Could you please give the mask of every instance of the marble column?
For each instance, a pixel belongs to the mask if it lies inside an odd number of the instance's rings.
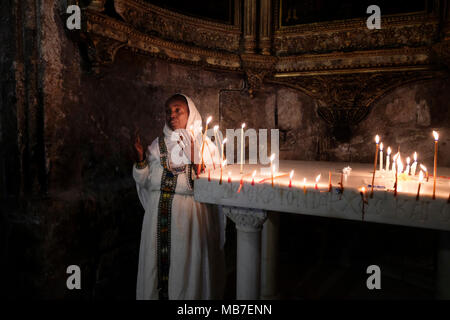
[[[446,300],[450,299],[450,231],[439,231],[439,245],[437,259],[437,276],[436,278],[437,294],[436,298]]]
[[[260,4],[259,37],[259,47],[263,55],[270,55],[271,43],[271,34],[272,22],[271,15],[272,17],[271,4],[271,0],[261,0]]]
[[[256,45],[256,0],[244,0],[244,19],[243,23],[244,29],[244,45],[245,53],[254,53]]]
[[[266,300],[273,300],[278,298],[278,292],[276,275],[278,274],[277,269],[278,257],[279,247],[278,249],[279,229],[279,214],[270,212],[269,211],[267,220],[264,224],[262,233],[261,274],[261,299]]]
[[[256,209],[250,209],[237,207],[223,206],[221,210],[235,223],[237,231],[237,261],[236,292],[236,299],[241,300],[249,299],[254,300],[260,298],[261,264],[261,233],[262,227],[266,219],[267,215],[264,210]]]

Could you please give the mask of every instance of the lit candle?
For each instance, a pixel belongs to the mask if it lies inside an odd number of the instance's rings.
[[[386,169],[385,169],[387,173],[389,171],[390,163],[390,159],[391,149],[389,146],[387,150],[386,161]]]
[[[433,184],[433,194],[432,198],[435,199],[436,180],[437,176],[437,160],[438,144],[439,134],[435,131],[433,131],[433,135],[435,140],[435,145],[434,164],[434,168],[433,175],[434,179]]]
[[[420,168],[425,172],[426,178],[426,182],[430,181],[429,180],[429,175],[427,169],[424,165],[420,164]]]
[[[414,153],[413,157],[414,161],[411,167],[411,175],[415,176],[417,167],[417,152],[414,152]]]
[[[380,164],[379,166],[381,172],[383,169],[383,143],[381,143],[380,146]]]
[[[408,158],[406,160],[407,164],[405,172],[406,174],[410,175],[410,157],[406,157]]]
[[[363,202],[364,203],[366,199],[366,191],[365,187],[362,187],[360,190],[360,194],[362,198]]]
[[[303,183],[303,189],[305,195],[307,193],[306,186],[306,178],[304,178]]]
[[[271,177],[272,189],[274,186],[274,177],[275,165],[272,165],[271,170],[272,168],[271,173]]]
[[[372,180],[371,191],[370,197],[372,198],[373,196],[374,181],[375,177],[376,168],[378,152],[379,147],[379,143],[380,139],[378,135],[377,134],[375,138],[376,146],[375,159],[374,163],[374,167]]]
[[[365,209],[365,205],[367,201],[365,195],[365,191],[366,193],[365,187],[363,187],[360,189],[360,193],[362,201],[362,219],[364,222]]]
[[[227,138],[225,138],[222,143],[221,146],[221,162],[223,162],[224,156],[224,145],[227,141]]]
[[[315,185],[315,189],[318,190],[318,183],[321,177],[321,174],[320,174],[316,177],[315,182],[316,182]]]
[[[293,169],[290,173],[289,182],[289,188],[293,187],[292,186],[292,179],[294,172],[294,171]]]
[[[254,186],[254,178],[256,174],[256,170],[254,170],[252,174],[252,180],[251,185]]]
[[[331,175],[331,171],[329,171],[329,181],[328,188],[328,192],[331,192],[332,190]]]
[[[240,171],[241,175],[243,172],[243,168],[244,158],[244,131],[245,123],[243,123],[241,127],[241,162]]]
[[[228,183],[231,183],[231,173],[232,172],[228,171]]]
[[[416,201],[419,200],[420,191],[421,185],[422,182],[424,177],[422,169],[419,174],[419,180],[417,193],[416,197]]]
[[[201,157],[201,167],[203,171],[204,166],[204,162],[203,155],[204,151],[205,139],[207,133],[208,127],[209,124],[212,119],[212,117],[210,116],[207,118],[205,130],[202,136],[202,140]]]
[[[273,166],[273,162],[275,158],[275,153],[273,153],[270,157],[270,167],[272,167]]]

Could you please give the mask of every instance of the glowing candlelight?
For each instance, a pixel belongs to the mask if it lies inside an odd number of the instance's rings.
[[[429,175],[427,169],[424,165],[420,164],[420,168],[425,172],[426,178],[426,182],[430,181],[429,180]]]
[[[391,151],[392,151],[390,147],[389,146],[387,150],[386,163],[386,169],[385,169],[387,173],[389,171],[390,163],[390,157]]]
[[[275,158],[275,153],[273,153],[270,157],[270,167],[272,167],[273,166],[273,162]]]
[[[320,174],[316,177],[315,182],[316,182],[315,185],[315,189],[318,190],[318,183],[321,177],[321,174]]]
[[[411,167],[411,175],[415,176],[417,167],[417,152],[414,152],[414,153],[413,157],[414,161]]]
[[[438,144],[439,136],[438,132],[434,131],[433,130],[433,134],[435,141],[435,150],[434,159],[434,163],[433,180],[434,178],[433,185],[433,194],[432,199],[435,199],[436,180],[437,176],[437,160]]]
[[[406,160],[407,164],[405,172],[406,174],[410,175],[410,157],[406,157],[408,158]]]
[[[362,201],[362,219],[364,222],[365,208],[365,204],[367,203],[366,196],[366,191],[365,187],[363,187],[360,189],[360,193]]]
[[[271,177],[272,189],[274,186],[274,177],[275,165],[272,165],[271,170],[272,168],[271,173]]]
[[[331,175],[331,171],[329,171],[329,179],[328,188],[328,192],[331,192],[332,190]]]
[[[294,171],[293,169],[290,173],[289,180],[289,188],[293,187],[292,186],[292,179],[294,172]]]
[[[306,186],[306,178],[304,178],[303,181],[303,189],[305,195],[307,193]]]
[[[379,170],[382,171],[383,169],[383,143],[381,143],[380,146],[380,161]]]
[[[245,123],[243,123],[241,127],[241,159],[240,172],[242,175],[243,171],[244,155],[244,131]]]
[[[256,170],[254,170],[252,174],[252,180],[251,185],[254,186],[254,178],[256,174]]]
[[[375,138],[376,146],[375,159],[374,163],[374,167],[372,180],[371,191],[370,197],[372,198],[373,197],[373,193],[374,183],[376,169],[377,161],[378,152],[380,139],[378,135],[377,134]]]
[[[422,169],[419,174],[419,180],[417,193],[416,197],[416,201],[419,200],[420,191],[421,185],[422,182],[424,177]]]
[[[228,183],[231,183],[231,173],[232,172],[228,171]]]

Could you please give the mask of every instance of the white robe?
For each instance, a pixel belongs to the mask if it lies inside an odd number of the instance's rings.
[[[170,263],[168,283],[168,291],[169,299],[222,299],[225,282],[225,266],[223,246],[224,242],[224,218],[216,206],[204,204],[195,201],[186,173],[181,173],[178,177],[172,204],[171,219],[171,228]],[[133,176],[135,180],[140,201],[145,210],[141,234],[136,295],[137,300],[158,299],[157,246],[157,221],[161,179],[163,168],[160,162],[160,156],[158,138],[156,138],[148,149],[147,156],[149,166],[139,170],[133,165]],[[187,96],[190,112],[188,124],[200,115],[193,115],[197,110],[190,99]],[[164,129],[165,139],[169,152],[174,145],[167,137],[167,128]]]

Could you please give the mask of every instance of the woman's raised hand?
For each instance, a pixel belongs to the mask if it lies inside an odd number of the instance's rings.
[[[144,151],[143,147],[141,143],[140,137],[138,133],[136,133],[136,136],[134,146],[136,151],[138,155],[138,161],[140,162],[144,160]]]

